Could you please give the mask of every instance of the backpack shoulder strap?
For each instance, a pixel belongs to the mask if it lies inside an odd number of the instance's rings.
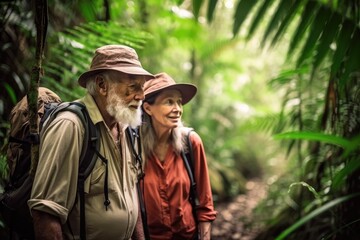
[[[100,147],[100,140],[99,142],[100,133],[99,126],[94,125],[86,108],[85,105],[79,102],[71,102],[68,108],[68,110],[73,112],[77,114],[80,118],[83,123],[85,130],[85,134],[83,147],[82,152],[80,157],[79,174],[83,175],[84,180],[89,176],[92,170],[95,165],[97,157],[96,152]]]
[[[79,176],[82,174],[85,180],[88,177],[92,170],[95,164],[97,158],[95,153],[99,148],[100,144],[99,137],[99,131],[98,126],[94,125],[87,110],[85,105],[80,102],[64,102],[57,105],[57,107],[50,111],[45,111],[48,116],[44,116],[43,119],[49,119],[45,121],[51,122],[55,118],[59,112],[64,111],[69,111],[77,115],[81,121],[84,127],[85,131],[83,147],[79,161],[80,161],[79,168]],[[49,106],[50,109],[54,107]]]
[[[128,127],[126,130],[127,135],[131,144],[131,148],[133,153],[133,156],[136,162],[135,164],[137,164],[140,169],[140,172],[137,183],[137,188],[138,198],[140,206],[141,218],[144,232],[145,240],[150,240],[150,235],[149,230],[147,224],[147,217],[145,204],[142,193],[140,184],[143,182],[144,175],[142,164],[142,149],[140,137],[138,128],[133,129],[135,128]],[[135,145],[137,139],[137,145],[138,151],[136,151],[136,147]]]
[[[136,164],[140,171],[138,178],[138,179],[142,179],[144,176],[143,167],[142,152],[142,148],[139,133],[139,128],[131,128],[130,126],[126,128],[126,134],[131,144],[131,148],[132,154]],[[136,149],[137,147],[137,151]]]
[[[80,158],[78,178],[78,187],[80,206],[80,240],[86,240],[86,230],[85,207],[85,180],[90,174],[95,165],[98,156],[100,145],[99,137],[100,133],[99,126],[95,126],[92,121],[86,108],[82,103],[77,102],[73,102],[69,105],[68,110],[72,111],[78,115],[83,123],[85,129],[85,133],[83,147]]]
[[[194,175],[194,164],[193,149],[190,137],[190,135],[193,130],[194,129],[189,129],[189,130],[186,136],[186,142],[188,149],[188,151],[186,153],[186,159],[188,163],[189,167],[191,171],[191,174]],[[195,183],[195,180],[194,181]]]
[[[79,161],[78,184],[78,189],[80,205],[80,240],[86,240],[86,232],[85,209],[85,180],[90,174],[95,165],[98,156],[97,153],[99,152],[100,144],[99,138],[100,134],[99,126],[94,125],[87,110],[85,105],[79,102],[66,102],[62,103],[52,111],[49,116],[49,122],[61,111],[68,111],[72,112],[78,116],[82,123],[84,127],[85,131],[83,146],[80,157]]]
[[[188,149],[187,153],[185,153],[185,151],[180,152],[184,161],[185,166],[188,173],[191,185],[190,188],[190,197],[189,201],[191,202],[192,206],[193,214],[196,221],[197,223],[196,210],[199,205],[199,201],[197,195],[196,185],[196,181],[194,177],[194,158],[193,149],[190,137],[190,135],[193,130],[194,129],[190,129],[187,134],[186,137],[186,141]]]

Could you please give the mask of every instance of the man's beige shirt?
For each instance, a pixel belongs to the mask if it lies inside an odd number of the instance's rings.
[[[110,130],[106,125],[92,97],[88,93],[84,98],[80,99],[86,106],[94,124],[100,125],[100,152],[108,161],[108,187],[110,204],[106,210],[104,204],[104,194],[105,164],[98,158],[95,167],[85,183],[85,206],[87,239],[129,239],[134,229],[138,215],[138,204],[136,188],[137,175],[125,132],[126,126],[119,124],[121,129],[120,142],[120,148],[116,145],[112,138]],[[74,113],[66,111],[61,113],[49,124],[45,126],[41,133],[40,156],[30,200],[28,202],[29,208],[46,212],[59,217],[63,225],[64,239],[79,239],[80,223],[80,208],[77,196],[77,186],[79,159],[83,145],[84,129],[80,120]],[[67,221],[69,221],[74,238],[69,230]]]

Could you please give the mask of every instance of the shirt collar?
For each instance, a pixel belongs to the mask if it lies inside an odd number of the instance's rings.
[[[86,95],[84,97],[79,100],[84,103],[87,109],[91,119],[94,124],[96,124],[100,122],[104,122],[104,124],[105,124],[104,120],[101,114],[95,101],[92,96],[88,93],[86,93]]]

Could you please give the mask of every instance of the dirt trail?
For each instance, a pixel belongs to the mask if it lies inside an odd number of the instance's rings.
[[[218,212],[217,218],[212,225],[212,240],[251,240],[255,237],[258,232],[260,226],[253,221],[252,212],[253,208],[257,205],[258,202],[266,196],[266,185],[260,180],[252,180],[248,181],[246,185],[247,193],[238,196],[231,201],[226,203],[218,203],[215,207]]]

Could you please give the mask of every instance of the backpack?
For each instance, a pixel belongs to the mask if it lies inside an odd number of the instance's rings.
[[[31,163],[31,144],[39,144],[39,133],[35,136],[30,136],[29,131],[29,123],[26,95],[12,110],[10,117],[10,131],[9,142],[7,152],[7,162],[9,169],[9,175],[5,183],[4,192],[0,194],[0,211],[5,222],[9,229],[10,235],[10,239],[34,239],[33,224],[29,209],[27,205],[27,201],[30,197],[33,180],[29,174]],[[82,103],[76,102],[61,102],[61,99],[53,92],[46,88],[40,87],[38,99],[38,122],[40,131],[43,125],[46,120],[51,121],[56,117],[59,112],[66,111],[70,111],[76,114],[81,120],[85,128],[84,147],[81,152],[79,170],[78,188],[80,205],[80,231],[81,239],[85,239],[85,226],[84,187],[84,182],[91,172],[97,159],[99,146],[99,130],[92,122],[86,108]]]

